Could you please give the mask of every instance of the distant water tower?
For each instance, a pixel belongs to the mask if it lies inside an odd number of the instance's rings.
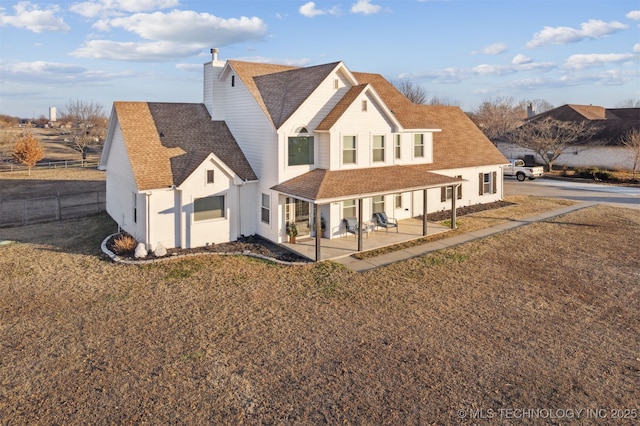
[[[52,122],[56,122],[56,111],[57,113],[56,107],[49,107],[49,121]]]

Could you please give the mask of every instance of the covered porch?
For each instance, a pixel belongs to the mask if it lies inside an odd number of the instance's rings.
[[[360,249],[357,236],[346,234],[342,238],[321,239],[321,249],[319,259],[316,259],[316,238],[312,237],[297,239],[295,244],[287,243],[281,243],[288,249],[311,260],[322,261],[335,259],[351,255],[359,251],[367,251],[418,239],[423,237],[423,220],[417,217],[398,221],[398,232],[381,228],[377,228],[372,224],[365,224],[367,231],[362,233]],[[436,223],[429,222],[427,228],[427,235],[433,235],[449,231],[451,229]]]
[[[312,260],[319,261],[345,256],[358,251],[366,251],[407,241],[440,232],[444,232],[447,228],[434,224],[428,224],[426,218],[427,208],[427,193],[428,189],[450,190],[450,194],[456,194],[456,190],[463,180],[457,177],[450,177],[431,172],[424,164],[420,166],[396,166],[332,171],[324,169],[316,169],[270,188],[283,196],[309,203],[311,235],[322,235],[321,225],[322,219],[320,212],[322,206],[348,201],[357,202],[348,214],[344,211],[337,217],[331,214],[332,227],[336,226],[335,218],[341,220],[349,218],[358,224],[351,229],[356,229],[355,234],[346,233],[339,238],[298,238],[295,244],[282,243],[287,247]],[[423,215],[420,220],[411,218],[400,220],[397,227],[392,230],[377,227],[371,220],[363,215],[363,200],[385,195],[412,192],[422,192],[422,205],[414,215]],[[451,196],[451,229],[456,229],[456,196]]]

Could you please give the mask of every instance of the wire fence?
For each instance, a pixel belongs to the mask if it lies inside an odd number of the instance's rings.
[[[56,161],[42,162],[38,163],[31,168],[32,170],[39,169],[66,168],[74,168],[81,167],[79,168],[98,167],[99,161],[97,160],[65,160],[61,161]],[[21,164],[17,164],[12,162],[0,162],[0,172],[4,172],[25,171],[29,168]]]
[[[0,227],[19,226],[85,216],[106,210],[106,190],[72,193],[59,193],[52,196],[27,199],[0,199]]]

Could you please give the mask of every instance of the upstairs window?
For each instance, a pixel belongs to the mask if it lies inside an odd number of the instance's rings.
[[[206,183],[209,184],[213,184],[214,182],[214,170],[207,170],[206,173]]]
[[[297,136],[288,138],[288,164],[289,166],[314,164],[314,140],[313,136]]]
[[[395,147],[394,151],[395,159],[400,159],[401,157],[401,135],[397,134],[395,137]]]
[[[343,136],[343,164],[356,164],[356,136]]]
[[[368,108],[367,101],[368,100],[363,100],[361,106],[362,104],[362,111],[365,112],[367,111],[367,106]]]
[[[233,74],[231,77],[231,87],[234,87],[235,85],[235,77]]]
[[[385,160],[384,151],[384,135],[377,135],[373,137],[373,162],[381,162]]]
[[[421,158],[425,156],[424,147],[424,135],[422,134],[415,134],[414,137],[414,158]]]

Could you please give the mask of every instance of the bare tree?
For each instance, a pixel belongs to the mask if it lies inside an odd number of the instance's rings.
[[[498,138],[508,133],[520,125],[525,117],[525,113],[521,107],[511,98],[505,97],[499,97],[493,100],[484,100],[477,109],[468,115],[490,140],[494,141]]]
[[[508,137],[512,142],[522,147],[530,149],[540,156],[547,166],[549,171],[552,171],[553,163],[569,146],[577,144],[583,144],[587,142],[600,130],[599,127],[592,125],[585,121],[574,122],[557,120],[550,117],[546,117],[541,119],[529,121],[511,132]]]
[[[449,100],[448,98],[435,96],[429,97],[427,93],[422,86],[420,86],[409,80],[400,80],[392,83],[400,92],[414,104],[435,105],[443,105],[448,106],[455,105],[459,105],[459,102]]]
[[[77,100],[69,100],[67,104],[60,112],[60,121],[65,121],[72,124],[73,128],[71,136],[71,146],[76,150],[82,154],[84,159],[89,146],[103,141],[106,132],[107,118],[104,113],[102,105],[92,102]]]
[[[34,137],[31,131],[27,130],[17,139],[13,152],[13,160],[26,166],[27,166],[29,176],[32,167],[44,157],[44,149],[38,139]]]
[[[640,165],[640,129],[632,128],[623,135],[620,139],[623,145],[627,147],[631,151],[632,155],[632,179],[634,183],[636,180],[636,174]]]
[[[535,114],[540,114],[544,112],[548,111],[554,108],[552,104],[547,101],[543,99],[536,99],[526,100],[526,99],[519,102],[518,106],[525,114],[528,106],[531,105],[533,108]]]
[[[415,104],[426,104],[428,97],[426,92],[422,86],[420,86],[409,80],[401,80],[392,84],[406,97]]]
[[[630,98],[630,99],[625,100],[616,104],[616,108],[640,108],[640,99],[634,99]]]

